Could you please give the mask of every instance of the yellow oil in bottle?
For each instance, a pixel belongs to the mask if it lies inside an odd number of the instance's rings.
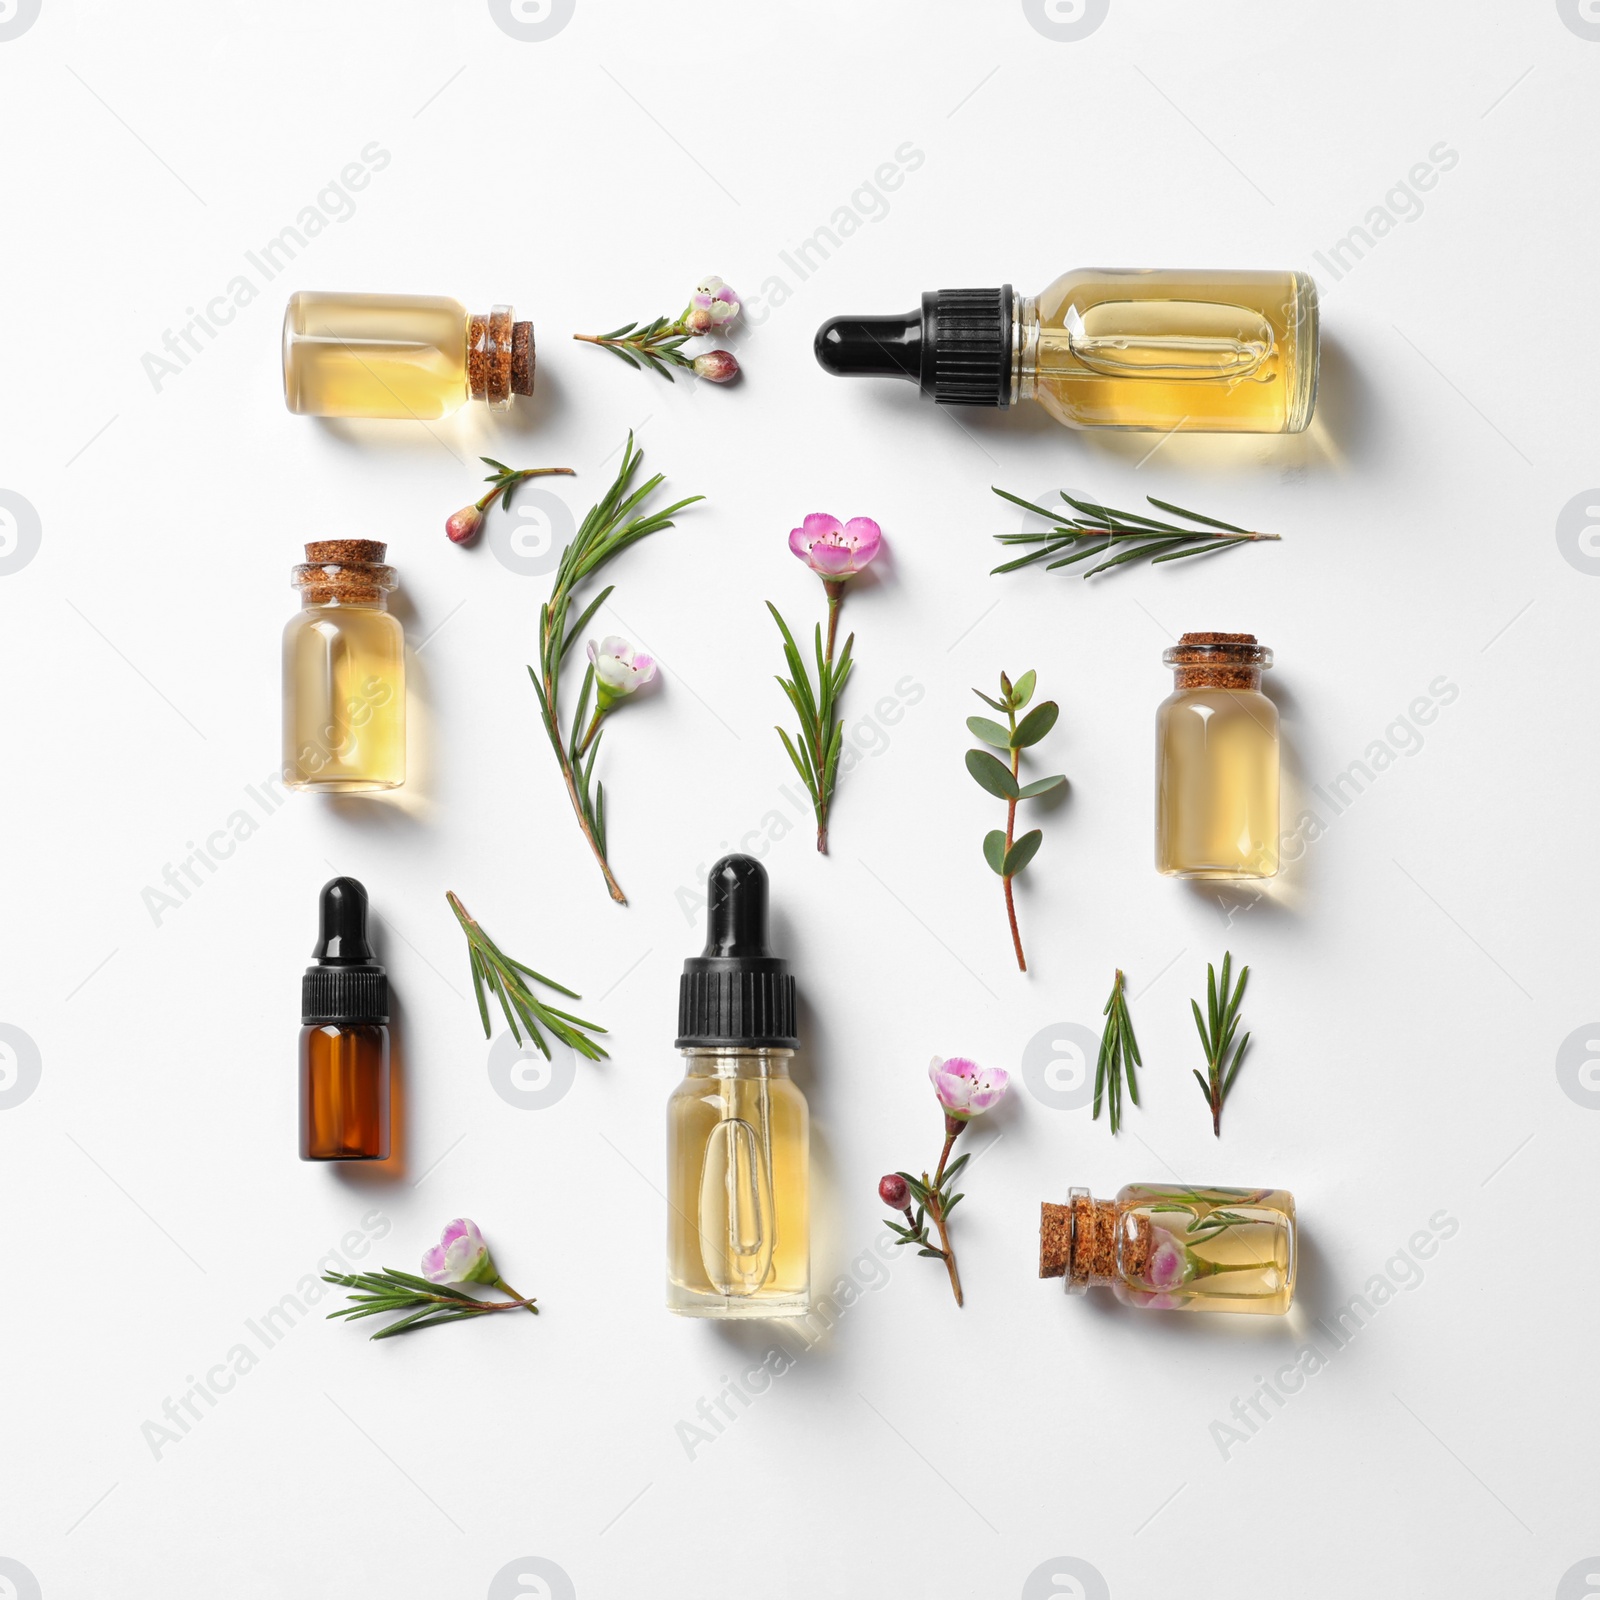
[[[1126,1263],[1137,1254],[1139,1269],[1125,1272],[1111,1287],[1120,1300],[1143,1308],[1281,1315],[1291,1309],[1296,1275],[1294,1197],[1286,1191],[1128,1184],[1117,1195],[1123,1241],[1119,1259]],[[1142,1246],[1135,1254],[1128,1242],[1138,1233]]]
[[[294,568],[293,583],[302,593],[302,608],[286,625],[283,640],[283,748],[285,781],[290,788],[342,792],[388,790],[405,782],[406,743],[404,633],[399,621],[386,610],[386,593],[396,585],[394,569],[382,563],[387,547],[376,541],[335,539],[306,545],[307,563]]]
[[[1034,398],[1066,426],[1222,432],[1299,432],[1310,422],[1315,400],[1318,344],[1317,296],[1313,279],[1299,272],[1102,270],[1068,272],[1021,310],[1020,398]]]
[[[1272,653],[1249,634],[1191,632],[1164,653],[1164,661],[1174,668],[1176,688],[1158,709],[1156,735],[1156,865],[1162,874],[1195,879],[1244,879],[1270,877],[1278,872],[1280,739],[1277,707],[1260,690],[1261,672],[1272,664]]]
[[[808,1118],[805,1098],[787,1074],[787,1051],[688,1051],[686,1075],[668,1105],[668,1307],[680,1314],[737,1318],[805,1315],[809,1308]]]
[[[301,292],[292,296],[286,311],[283,334],[283,366],[286,402],[292,412],[342,418],[385,418],[435,421],[453,413],[468,400],[468,311],[459,301],[445,297]]]

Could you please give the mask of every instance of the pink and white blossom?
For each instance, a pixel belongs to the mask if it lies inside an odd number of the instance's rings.
[[[933,1056],[928,1073],[940,1104],[949,1117],[962,1121],[989,1111],[1005,1096],[1009,1075],[1002,1069],[983,1069],[967,1058],[954,1057],[946,1059]]]
[[[845,524],[829,514],[813,513],[806,516],[801,527],[791,530],[790,550],[826,580],[840,580],[854,576],[864,570],[880,552],[883,535],[878,524],[870,518],[855,517]]]

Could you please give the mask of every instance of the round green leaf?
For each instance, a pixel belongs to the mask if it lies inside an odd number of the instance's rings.
[[[1010,749],[1010,735],[1008,729],[991,719],[979,716],[971,716],[966,721],[970,732],[984,742],[999,749]]]
[[[1042,831],[1035,829],[1017,839],[1005,856],[1002,871],[1003,877],[1012,877],[1026,867],[1036,854],[1042,842]]]
[[[1003,874],[1003,861],[1006,849],[1004,831],[996,829],[987,834],[983,842],[983,854],[994,873]]]
[[[1026,705],[1032,697],[1036,683],[1036,672],[1030,669],[1016,681],[1012,697],[1012,702],[1015,709],[1020,709]]]
[[[1047,735],[1053,727],[1059,715],[1059,708],[1056,703],[1047,701],[1042,703],[1026,716],[1010,740],[1012,748],[1021,749],[1036,743]]]
[[[1020,791],[1008,767],[987,751],[973,749],[968,751],[965,758],[968,770],[981,787],[993,795],[1010,800],[1018,798]]]
[[[1036,780],[1022,787],[1019,792],[1019,798],[1026,799],[1037,797],[1065,784],[1067,780],[1064,775],[1057,774]]]

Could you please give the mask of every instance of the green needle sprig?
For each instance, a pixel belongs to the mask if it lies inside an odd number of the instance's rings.
[[[815,686],[788,624],[770,601],[766,603],[782,635],[785,661],[791,677],[776,676],[801,725],[794,739],[782,727],[776,730],[813,803],[818,852],[827,852],[829,808],[837,777],[844,725],[836,710],[853,665],[854,633],[848,635],[836,660],[833,652],[838,599],[830,589],[829,626],[825,650],[821,625],[817,625],[814,641],[816,676]]]
[[[1029,670],[1013,683],[1003,671],[1000,677],[1001,698],[995,699],[974,688],[979,699],[1008,718],[1005,726],[987,717],[975,716],[967,718],[968,731],[986,744],[1005,752],[1005,761],[985,750],[969,749],[965,758],[968,771],[981,788],[1007,802],[1006,829],[989,831],[983,842],[983,854],[990,868],[1003,879],[1005,903],[1019,971],[1028,971],[1017,920],[1012,887],[1013,878],[1033,860],[1043,840],[1039,829],[1014,837],[1017,803],[1042,796],[1066,784],[1064,775],[1051,775],[1025,784],[1019,784],[1021,752],[1044,738],[1056,724],[1060,709],[1054,701],[1043,701],[1018,722],[1017,715],[1031,700],[1036,684],[1036,672]]]
[[[1220,1122],[1223,1106],[1232,1087],[1251,1037],[1247,1032],[1234,1049],[1233,1042],[1239,1024],[1239,1011],[1250,971],[1247,965],[1241,970],[1237,986],[1231,988],[1231,952],[1226,952],[1219,981],[1215,968],[1208,963],[1207,1014],[1203,1018],[1197,1001],[1190,1001],[1208,1064],[1207,1076],[1195,1070],[1194,1075],[1211,1110],[1215,1137],[1220,1137]]]
[[[328,1314],[329,1319],[342,1318],[352,1320],[398,1312],[401,1318],[370,1336],[375,1340],[448,1322],[471,1319],[516,1308],[539,1314],[533,1297],[522,1298],[501,1279],[495,1278],[495,1286],[512,1298],[501,1301],[483,1301],[456,1289],[391,1269],[355,1274],[331,1272],[323,1274],[323,1282],[349,1289],[351,1304]]]
[[[1127,1005],[1124,972],[1117,968],[1112,990],[1103,1010],[1105,1021],[1097,1061],[1092,1120],[1099,1120],[1103,1098],[1108,1109],[1111,1132],[1115,1135],[1120,1129],[1124,1084],[1133,1106],[1140,1103],[1135,1069],[1143,1066]]]
[[[548,468],[514,469],[492,458],[480,456],[480,461],[493,470],[482,480],[490,485],[488,492],[474,504],[482,512],[498,495],[502,510],[509,510],[517,487],[532,478],[549,475],[573,475],[573,468]]]
[[[600,335],[574,334],[574,340],[587,342],[608,350],[634,368],[644,367],[674,382],[672,368],[693,370],[693,359],[682,351],[683,344],[694,335],[682,318],[672,319],[662,316],[642,325],[633,321]]]
[[[541,717],[581,830],[597,860],[612,900],[625,905],[626,898],[608,862],[604,786],[592,780],[603,734],[586,741],[586,716],[594,686],[594,665],[588,666],[569,733],[564,739],[559,722],[562,665],[597,610],[614,590],[608,585],[569,625],[568,616],[577,591],[593,574],[629,546],[655,532],[671,527],[673,515],[704,498],[692,495],[656,512],[642,515],[642,506],[664,480],[659,473],[635,489],[631,484],[642,458],[630,432],[616,479],[562,552],[549,600],[541,607],[539,623],[540,666],[528,668],[540,705]]]
[[[474,990],[486,1038],[492,1035],[486,992],[493,992],[518,1043],[523,1042],[518,1019],[533,1043],[548,1059],[551,1053],[540,1026],[588,1060],[606,1059],[607,1052],[585,1032],[604,1033],[608,1030],[556,1008],[539,999],[528,986],[529,978],[573,1000],[582,996],[505,955],[468,912],[454,891],[445,896],[468,940]]]
[[[1006,546],[1036,546],[1026,554],[992,569],[993,574],[1008,573],[1042,561],[1050,571],[1100,556],[1108,557],[1081,574],[1086,578],[1122,565],[1149,559],[1153,564],[1213,553],[1244,543],[1279,540],[1280,535],[1251,531],[1148,496],[1147,503],[1198,526],[1187,527],[1077,499],[1062,491],[1059,498],[1079,514],[1074,516],[1039,505],[993,486],[994,494],[1055,524],[1047,530],[995,535]]]

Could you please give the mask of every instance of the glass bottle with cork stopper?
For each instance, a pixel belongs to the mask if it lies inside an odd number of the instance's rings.
[[[1282,1315],[1293,1301],[1297,1264],[1295,1207],[1292,1195],[1282,1190],[1132,1184],[1123,1187],[1112,1201],[1094,1199],[1086,1188],[1071,1188],[1067,1205],[1044,1203],[1041,1208],[1040,1277],[1063,1277],[1068,1294],[1083,1294],[1092,1286],[1109,1287],[1120,1302],[1136,1308]]]
[[[511,306],[498,304],[485,313],[469,313],[461,302],[445,297],[299,291],[291,297],[284,316],[282,354],[285,400],[291,412],[329,417],[440,420],[474,399],[498,411],[510,407],[513,397],[533,394],[535,354],[532,322],[516,321]]]
[[[1274,658],[1250,633],[1190,632],[1163,653],[1163,661],[1174,669],[1175,690],[1158,708],[1156,748],[1156,865],[1163,875],[1206,880],[1272,878],[1279,871],[1279,716],[1274,703],[1261,692],[1261,675]]]
[[[789,1063],[797,1046],[794,979],[767,947],[767,874],[754,858],[735,853],[714,864],[708,882],[708,938],[703,954],[686,961],[680,985],[678,1049],[684,1054],[685,1076],[668,1102],[668,1309],[681,1315],[718,1318],[804,1317],[809,1310],[809,1124],[805,1097],[789,1076]]]
[[[306,562],[293,568],[292,583],[302,594],[302,609],[286,625],[283,638],[283,752],[285,780],[290,789],[348,793],[390,790],[404,783],[406,746],[404,634],[398,619],[387,611],[387,593],[396,587],[395,569],[385,564],[385,543],[353,539],[311,542],[305,546]]]

